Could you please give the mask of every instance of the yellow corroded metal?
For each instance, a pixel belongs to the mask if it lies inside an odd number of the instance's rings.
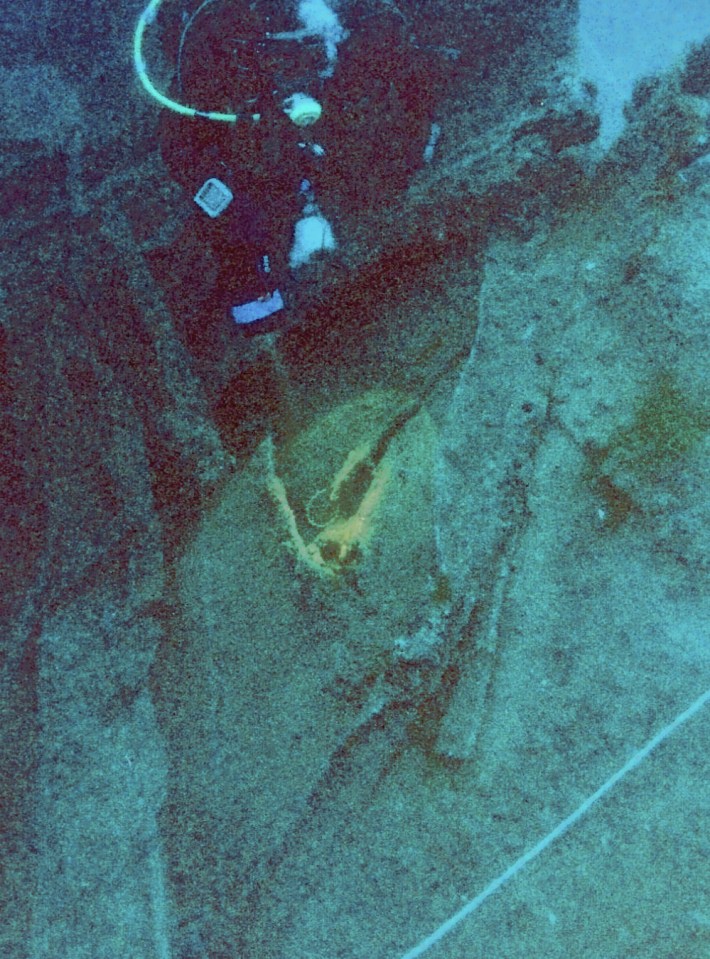
[[[373,533],[375,517],[391,476],[391,466],[383,460],[371,468],[371,479],[354,512],[344,516],[337,509],[335,514],[310,542],[306,542],[299,529],[295,514],[289,502],[285,485],[275,471],[272,440],[268,440],[267,452],[269,471],[267,486],[285,522],[289,535],[289,544],[300,561],[319,575],[334,576],[353,561],[360,552],[367,547]],[[349,453],[340,469],[336,473],[332,482],[328,499],[337,504],[340,492],[354,472],[367,463],[371,452],[370,444],[361,444]]]
[[[358,551],[366,547],[372,535],[374,517],[391,476],[391,469],[387,463],[380,463],[373,472],[372,480],[355,513],[347,517],[336,517],[319,532],[312,545],[316,546],[319,554],[327,563],[336,568],[346,565],[352,560]]]

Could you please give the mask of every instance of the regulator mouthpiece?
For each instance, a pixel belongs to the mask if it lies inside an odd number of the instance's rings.
[[[301,127],[309,126],[316,122],[320,117],[322,113],[322,108],[320,103],[312,97],[306,94],[298,92],[293,94],[283,101],[283,110],[295,125]]]

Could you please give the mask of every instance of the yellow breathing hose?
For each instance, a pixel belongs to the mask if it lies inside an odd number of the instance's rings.
[[[134,66],[138,77],[145,90],[164,107],[185,116],[206,118],[211,120],[235,123],[240,118],[240,114],[205,111],[182,104],[166,96],[157,89],[148,75],[142,49],[144,35],[146,27],[154,23],[162,0],[150,0],[149,4],[140,15],[134,32],[133,51]],[[242,114],[255,121],[259,119],[259,114]]]

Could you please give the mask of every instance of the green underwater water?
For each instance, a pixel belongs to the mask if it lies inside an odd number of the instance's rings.
[[[272,39],[296,26],[296,6],[277,0],[211,0],[186,5],[166,1],[145,18],[145,67],[159,88],[211,110],[254,96],[265,119],[231,127],[163,111],[130,62],[138,6],[12,5],[0,37],[0,190],[5,240],[0,265],[0,559],[3,575],[0,683],[0,956],[6,959],[486,959],[706,959],[710,952],[708,733],[708,297],[710,213],[707,40],[668,71],[639,83],[627,99],[625,135],[605,153],[598,143],[601,92],[574,68],[577,3],[553,0],[342,0],[333,6],[349,28],[334,54],[320,34]],[[230,307],[254,285],[255,253],[238,230],[267,231],[274,270],[282,268],[304,203],[304,168],[338,242],[302,270],[279,273],[288,309],[268,328],[236,329]],[[234,177],[236,220],[207,222],[192,199],[206,175]],[[322,118],[311,129],[291,126],[281,96],[296,81],[323,100]]]

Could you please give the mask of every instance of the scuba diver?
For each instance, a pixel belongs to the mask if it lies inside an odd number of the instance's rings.
[[[160,118],[161,154],[174,180],[181,184],[195,213],[186,227],[185,256],[165,266],[169,253],[159,263],[165,282],[182,298],[189,283],[196,300],[195,275],[204,278],[202,288],[211,290],[210,301],[239,328],[261,332],[286,323],[289,303],[302,301],[302,277],[315,278],[305,265],[337,248],[337,236],[326,215],[334,209],[343,224],[393,208],[418,169],[432,158],[439,126],[433,122],[438,103],[455,71],[434,45],[413,35],[414,24],[389,2],[350,5],[348,30],[341,23],[336,0],[204,0],[184,19],[161,17],[160,43],[164,55],[177,66],[170,96],[159,91],[150,78],[142,46],[164,0],[151,0],[138,21],[134,36],[134,66],[142,86],[163,108]],[[210,345],[201,312],[185,335]],[[178,274],[189,262],[191,272],[180,283]],[[422,31],[433,27],[423,19]]]
[[[165,109],[160,122],[162,155],[170,172],[193,199],[196,211],[189,225],[197,243],[210,249],[219,268],[211,296],[239,327],[269,328],[285,307],[294,283],[294,274],[316,254],[336,248],[332,227],[321,211],[314,191],[328,150],[312,136],[323,110],[316,96],[335,71],[339,46],[348,36],[329,0],[302,0],[296,6],[297,30],[280,4],[249,5],[235,17],[234,6],[220,0],[204,0],[186,21],[164,30],[161,42],[165,53],[172,47],[177,67],[173,94],[161,94],[149,77],[143,53],[144,33],[155,22],[162,0],[152,0],[139,18],[134,38],[134,66],[143,86]],[[241,112],[218,112],[185,105],[184,100],[201,104],[241,104]],[[289,44],[289,57],[284,57],[284,43]]]

